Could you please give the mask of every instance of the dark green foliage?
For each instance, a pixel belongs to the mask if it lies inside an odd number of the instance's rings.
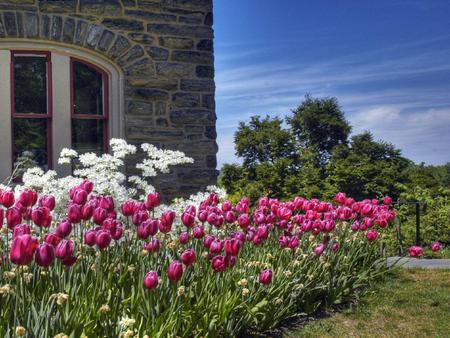
[[[304,100],[300,106],[293,111],[293,115],[287,118],[287,121],[291,127],[293,135],[296,137],[302,147],[309,148],[315,148],[321,161],[325,161],[329,158],[334,147],[338,145],[346,145],[351,131],[351,126],[345,118],[336,98],[314,98],[310,95],[306,95]]]

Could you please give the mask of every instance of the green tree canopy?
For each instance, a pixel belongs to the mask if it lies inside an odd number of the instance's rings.
[[[299,142],[301,147],[310,148],[315,148],[321,160],[326,162],[329,158],[334,147],[338,145],[346,145],[351,131],[351,126],[345,118],[336,98],[314,98],[310,95],[306,95],[304,101],[293,111],[293,115],[287,118],[287,122],[291,125],[292,132]]]

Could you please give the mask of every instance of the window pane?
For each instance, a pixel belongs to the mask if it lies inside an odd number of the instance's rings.
[[[103,83],[102,74],[96,70],[80,62],[73,62],[73,81],[74,113],[77,114],[103,115]]]
[[[26,162],[28,166],[30,161],[48,171],[48,158],[47,129],[47,119],[41,119],[15,118],[13,121],[13,133],[14,139],[13,143],[14,151],[14,166],[16,166],[18,162]]]
[[[16,114],[47,114],[47,61],[46,57],[34,56],[14,56],[14,109]]]
[[[104,121],[96,119],[72,119],[72,147],[80,153],[93,152],[97,154],[103,153],[103,129]]]

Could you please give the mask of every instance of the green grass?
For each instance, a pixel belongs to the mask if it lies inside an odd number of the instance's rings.
[[[414,337],[450,337],[450,270],[416,270],[396,269],[362,297],[358,305],[324,319],[316,321],[297,331],[288,333],[285,337]]]

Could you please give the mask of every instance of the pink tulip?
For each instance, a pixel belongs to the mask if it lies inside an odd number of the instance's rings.
[[[11,191],[4,191],[1,196],[1,204],[3,204],[6,208],[10,208],[15,202],[14,193]]]
[[[282,235],[284,236],[280,236],[278,241],[281,248],[287,248],[289,245],[290,241],[289,237]]]
[[[221,252],[223,248],[223,243],[220,239],[216,239],[212,241],[209,247],[211,253],[213,254],[217,254]]]
[[[27,234],[31,234],[31,227],[26,224],[19,224],[15,226],[13,230],[13,237],[15,237]]]
[[[234,223],[236,219],[236,217],[233,211],[227,211],[225,215],[225,221],[228,223]]]
[[[412,257],[418,258],[422,256],[423,254],[423,248],[419,246],[412,246],[409,249],[409,253],[411,258]]]
[[[179,281],[182,277],[183,273],[183,267],[181,262],[177,261],[174,261],[170,263],[167,273],[168,277],[171,281],[175,282]]]
[[[232,256],[237,256],[239,253],[241,246],[241,242],[237,239],[236,239],[232,238],[234,239],[229,239],[225,240],[224,246],[226,254]]]
[[[227,266],[226,261],[224,256],[216,256],[212,259],[211,264],[211,265],[214,271],[218,273],[225,271]]]
[[[82,218],[82,213],[81,208],[79,205],[75,204],[71,204],[69,207],[68,214],[68,218],[70,221],[70,222],[75,224],[80,223],[80,222]]]
[[[158,273],[155,271],[151,271],[147,273],[144,278],[144,285],[147,289],[151,290],[155,289],[158,285],[159,281]]]
[[[272,270],[268,269],[260,272],[259,277],[259,282],[262,284],[266,285],[271,283],[272,281],[272,277],[273,275]]]
[[[135,205],[135,201],[131,200],[129,200],[121,204],[121,206],[120,206],[122,214],[127,217],[132,215],[134,212]]]
[[[290,240],[288,245],[290,249],[294,250],[295,249],[299,246],[299,239],[295,236],[293,236]]]
[[[337,252],[338,251],[340,247],[339,243],[333,243],[332,247],[331,248],[333,252]]]
[[[33,259],[34,254],[39,244],[37,239],[28,234],[18,236],[14,238],[13,243],[10,250],[10,258],[11,262],[17,265],[28,265]]]
[[[392,198],[388,196],[385,196],[383,199],[383,203],[386,205],[388,205],[392,204]]]
[[[335,197],[335,201],[340,204],[345,204],[346,200],[346,196],[345,193],[339,192]]]
[[[232,208],[232,203],[229,201],[227,200],[223,202],[221,208],[223,212],[227,212],[231,210]]]
[[[180,244],[184,245],[188,243],[189,241],[189,234],[186,232],[184,232],[180,234],[179,239]]]
[[[159,227],[160,231],[163,233],[168,233],[171,231],[172,227],[175,217],[176,216],[174,211],[164,211],[161,216]]]
[[[48,209],[44,207],[38,207],[34,209],[33,208],[31,215],[31,217],[33,221],[37,226],[42,227],[49,227],[51,224],[51,217],[49,209]]]
[[[193,227],[195,223],[195,215],[193,214],[184,212],[181,216],[181,220],[184,225],[189,228]]]
[[[44,236],[44,242],[51,245],[55,247],[60,243],[62,239],[58,236],[57,235],[52,233],[49,233]]]
[[[160,250],[160,241],[158,239],[154,239],[144,245],[144,249],[150,252],[159,252]]]
[[[96,244],[96,231],[92,229],[87,231],[86,231],[84,235],[84,240],[87,245],[92,247],[93,246]]]
[[[377,231],[373,230],[369,230],[366,234],[366,237],[369,242],[373,242],[374,241],[378,238],[379,234]]]
[[[72,240],[61,240],[59,244],[57,245],[55,253],[56,257],[60,258],[61,259],[67,258],[72,256],[74,248],[74,244]]]
[[[96,235],[96,242],[97,246],[101,249],[106,249],[104,248],[108,247],[111,242],[112,238],[110,232],[105,230],[99,230]]]
[[[317,245],[314,249],[314,253],[318,256],[322,255],[326,248],[326,245],[324,244],[321,244]]]
[[[7,209],[6,214],[7,226],[9,229],[13,229],[16,225],[21,223],[22,221],[22,217],[21,213],[19,209],[15,207],[10,207],[12,208]]]
[[[44,243],[40,245],[36,251],[35,258],[36,263],[40,266],[44,267],[48,267],[49,266],[53,263],[55,256],[55,250],[53,246],[53,245],[45,243]]]
[[[84,205],[83,205],[81,209],[81,219],[86,221],[90,219],[93,215],[94,211],[94,206],[88,203]]]
[[[156,192],[148,194],[146,200],[145,205],[147,208],[148,209],[153,209],[157,207],[161,204],[160,201],[160,197],[158,193]]]
[[[56,235],[59,237],[63,238],[69,236],[72,230],[72,225],[69,220],[64,220],[57,225],[56,231]]]
[[[79,190],[76,190],[73,196],[72,201],[76,204],[80,205],[84,205],[85,204],[87,200],[88,194],[85,190],[81,189],[77,189]]]
[[[108,214],[107,210],[100,207],[99,207],[95,209],[92,217],[95,224],[100,225],[101,225],[108,216]]]
[[[251,221],[249,216],[247,215],[249,214],[241,214],[238,218],[238,222],[240,227],[243,229],[245,229],[250,225]]]
[[[434,242],[432,243],[431,243],[430,247],[433,253],[434,252],[439,252],[442,248],[442,244],[438,242]]]
[[[196,254],[194,250],[192,249],[188,249],[183,252],[181,256],[182,263],[186,265],[187,266],[194,264],[194,263],[196,260]]]
[[[193,237],[197,239],[199,239],[203,238],[205,232],[203,226],[196,226],[193,230]]]

